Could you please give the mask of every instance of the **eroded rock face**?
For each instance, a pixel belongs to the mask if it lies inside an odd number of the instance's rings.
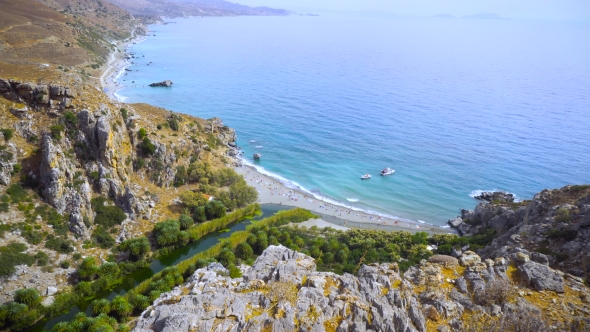
[[[17,151],[16,146],[12,143],[4,145],[3,150],[0,150],[0,185],[6,185],[10,184],[11,179],[14,166],[17,162]],[[4,137],[0,137],[2,139]]]
[[[272,327],[272,331],[324,331],[328,327],[337,331],[426,331],[425,318],[417,298],[410,292],[394,288],[395,283],[408,283],[401,280],[395,265],[386,264],[360,267],[358,277],[348,274],[340,276],[333,273],[316,272],[314,259],[281,246],[270,246],[244,274],[243,278],[233,279],[226,277],[227,271],[219,263],[197,270],[186,285],[190,290],[190,294],[182,297],[179,289],[164,295],[142,314],[134,331],[138,332],[155,331],[260,331],[266,327]]]
[[[526,255],[535,262],[552,267],[579,277],[590,277],[590,264],[584,264],[584,257],[590,256],[590,186],[567,186],[560,189],[550,190],[545,190],[535,195],[532,200],[523,202],[491,203],[481,203],[473,210],[462,210],[461,216],[449,222],[451,226],[456,228],[464,235],[472,235],[491,229],[495,231],[495,239],[485,248],[478,250],[478,254],[485,258],[505,257],[519,251]]]

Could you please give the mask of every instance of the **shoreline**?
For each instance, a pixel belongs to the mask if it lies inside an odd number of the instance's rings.
[[[117,81],[124,73],[126,68],[131,65],[130,61],[126,59],[127,50],[129,46],[146,40],[147,36],[137,35],[135,30],[134,30],[131,37],[127,40],[118,42],[114,47],[114,51],[110,53],[108,62],[105,69],[101,75],[99,81],[100,79],[101,90],[111,99],[117,102],[124,102],[124,98],[118,98],[117,91],[125,87]]]
[[[356,209],[349,208],[319,199],[300,189],[290,188],[278,179],[273,178],[258,171],[255,167],[242,163],[242,166],[234,167],[234,169],[238,174],[242,175],[248,184],[256,189],[259,197],[257,201],[260,204],[273,204],[285,206],[304,208],[318,215],[322,221],[339,227],[369,229],[392,231],[426,232],[430,234],[457,234],[452,228],[444,228],[428,224],[420,224],[398,218],[388,217]]]
[[[254,166],[245,163],[238,158],[238,163],[244,166],[234,168],[238,174],[243,175],[248,184],[256,189],[259,194],[258,204],[274,204],[293,207],[300,207],[311,211],[321,217],[315,222],[311,222],[309,227],[316,225],[328,226],[338,229],[344,229],[355,228],[394,231],[406,231],[415,232],[422,231],[432,234],[456,234],[455,230],[425,223],[419,223],[408,219],[384,215],[376,212],[366,211],[351,206],[347,207],[345,203],[336,202],[327,197],[320,200],[312,194],[303,190],[294,182],[292,187],[284,184],[290,180],[278,178],[259,172]],[[134,29],[132,36],[128,40],[117,43],[114,50],[109,56],[107,66],[100,77],[100,82],[102,90],[109,98],[117,102],[124,102],[123,98],[118,98],[117,91],[125,87],[117,80],[123,75],[126,68],[132,64],[126,58],[127,50],[130,45],[146,40],[146,36],[137,36]]]

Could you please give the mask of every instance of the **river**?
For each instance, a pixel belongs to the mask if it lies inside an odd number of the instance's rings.
[[[28,331],[37,332],[46,330],[50,330],[58,323],[64,321],[70,321],[78,313],[83,312],[88,316],[92,316],[92,313],[90,304],[92,300],[105,298],[111,300],[118,295],[124,295],[139,284],[167,267],[175,265],[188,258],[196,254],[206,250],[218,243],[220,239],[227,238],[234,232],[244,230],[251,220],[259,220],[271,216],[281,210],[289,210],[291,207],[269,204],[261,205],[262,213],[254,218],[241,220],[230,225],[228,232],[214,232],[207,235],[197,241],[175,250],[169,254],[151,262],[150,266],[135,271],[129,275],[125,276],[121,283],[95,297],[91,300],[80,303],[72,308],[66,313],[59,315],[47,320],[43,320],[32,326]]]

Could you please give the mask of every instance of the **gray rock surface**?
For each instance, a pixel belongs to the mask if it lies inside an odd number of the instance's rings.
[[[227,271],[217,263],[196,271],[188,281],[189,294],[183,296],[179,289],[163,295],[140,316],[134,332],[157,331],[258,331],[271,325],[273,331],[324,331],[327,325],[337,331],[426,331],[426,322],[419,302],[413,293],[392,286],[402,281],[395,265],[386,264],[362,266],[357,277],[347,274],[341,276],[331,273],[315,271],[315,261],[310,257],[281,246],[270,246],[244,274],[242,278],[234,279],[227,277]]]
[[[531,261],[528,261],[518,267],[518,270],[523,279],[529,284],[539,291],[548,290],[554,291],[560,293],[564,293],[564,278],[559,272],[551,269],[548,266]]]
[[[165,80],[161,82],[153,83],[149,84],[150,87],[171,87],[173,84],[173,82],[169,80]]]

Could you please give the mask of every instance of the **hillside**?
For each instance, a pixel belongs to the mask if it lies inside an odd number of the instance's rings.
[[[201,16],[239,16],[243,15],[266,16],[279,16],[293,14],[289,10],[276,9],[265,7],[250,7],[222,0],[123,0],[108,0],[111,2],[137,16],[148,17],[163,17],[161,16],[172,17]]]

